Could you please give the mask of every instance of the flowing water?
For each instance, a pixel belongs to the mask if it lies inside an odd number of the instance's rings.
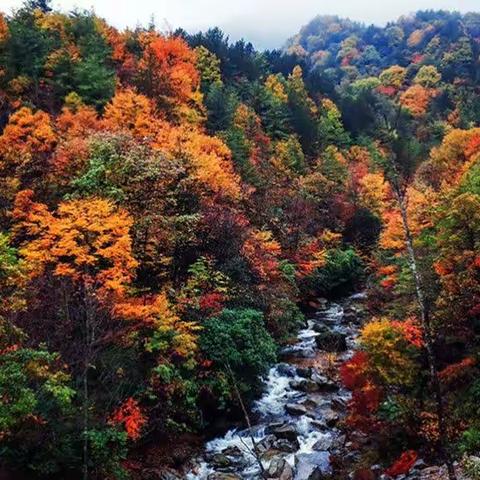
[[[256,421],[251,430],[231,430],[224,436],[208,442],[202,457],[187,476],[187,480],[230,480],[241,479],[250,480],[262,478],[259,461],[268,473],[267,477],[285,480],[309,480],[331,471],[330,456],[339,453],[346,439],[336,425],[344,414],[350,395],[338,382],[338,366],[352,354],[358,330],[358,321],[365,295],[357,294],[341,302],[324,305],[298,334],[297,342],[284,348],[280,357],[286,360],[272,367],[264,381],[264,392],[260,399],[253,404],[252,415]],[[318,337],[325,339],[325,331],[328,337],[324,343]],[[329,339],[335,343],[328,344]]]

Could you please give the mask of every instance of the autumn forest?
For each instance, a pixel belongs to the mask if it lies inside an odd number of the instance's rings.
[[[257,50],[247,41],[232,41],[215,26],[204,32],[162,31],[153,24],[119,31],[92,11],[57,12],[47,0],[27,0],[23,7],[0,15],[0,479],[160,480],[317,479],[480,479],[480,15],[425,10],[376,27],[336,17],[317,16],[277,50]],[[234,427],[246,438],[222,450],[212,441]],[[274,422],[283,379],[290,383],[281,426]],[[318,414],[326,398],[333,405],[327,414]],[[254,426],[269,422],[263,434]],[[320,451],[328,465],[320,470]]]

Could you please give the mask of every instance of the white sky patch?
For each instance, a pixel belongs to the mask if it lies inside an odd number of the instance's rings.
[[[94,8],[97,14],[105,18],[117,28],[132,27],[138,25],[147,25],[153,15],[157,25],[161,30],[183,28],[191,33],[211,27],[218,26],[228,34],[232,40],[243,38],[253,43],[259,49],[280,47],[305,24],[317,14],[334,14],[354,20],[381,25],[417,10],[432,9],[458,10],[462,12],[473,11],[480,11],[480,0],[297,0],[103,0],[54,0],[52,6],[63,11],[70,11],[76,7],[86,9]],[[20,7],[24,0],[0,0],[0,10],[9,13],[11,9]]]

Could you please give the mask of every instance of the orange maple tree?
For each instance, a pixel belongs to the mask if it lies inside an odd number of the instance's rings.
[[[32,278],[43,274],[47,269],[51,269],[55,276],[69,278],[73,281],[92,285],[103,296],[113,295],[123,297],[134,273],[137,263],[132,254],[132,246],[129,232],[133,222],[127,212],[116,207],[107,200],[95,198],[68,201],[60,203],[55,212],[51,213],[45,204],[33,202],[33,191],[27,190],[17,194],[13,215],[16,223],[16,235],[23,240],[20,252],[27,263]]]

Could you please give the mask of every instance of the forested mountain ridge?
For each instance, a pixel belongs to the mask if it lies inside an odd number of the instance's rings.
[[[462,114],[458,120],[462,126],[467,127],[478,118],[478,100],[475,95],[468,95],[468,87],[476,86],[479,79],[479,65],[480,17],[478,13],[461,14],[442,11],[424,11],[404,17],[383,27],[368,26],[336,17],[319,16],[301,29],[298,35],[289,40],[286,48],[287,52],[297,55],[307,63],[313,88],[334,95],[338,98],[345,97],[347,86],[362,78],[377,77],[387,68],[396,65],[405,68],[406,82],[410,84],[421,67],[434,65],[441,76],[436,80],[425,73],[421,86],[434,86],[440,78],[444,83],[439,110],[445,117],[458,106]]]
[[[242,418],[240,400],[248,404],[259,392],[261,376],[275,360],[280,345],[290,342],[319,296],[336,297],[367,285],[372,319],[362,327],[357,354],[338,373],[353,395],[344,432],[363,432],[371,441],[361,448],[351,471],[363,475],[376,462],[392,477],[406,473],[419,455],[437,464],[460,458],[473,479],[479,467],[473,456],[480,447],[478,367],[480,304],[480,210],[478,102],[480,15],[422,11],[381,28],[330,17],[317,17],[281,50],[258,52],[244,40],[232,44],[218,28],[190,36],[186,31],[161,34],[154,27],[119,31],[91,12],[77,11],[67,14],[51,10],[47,0],[29,0],[19,11],[0,15],[0,445],[2,467],[37,478],[146,478],[146,464],[180,466],[198,445],[198,436]],[[188,451],[180,454],[172,447],[173,439]]]

